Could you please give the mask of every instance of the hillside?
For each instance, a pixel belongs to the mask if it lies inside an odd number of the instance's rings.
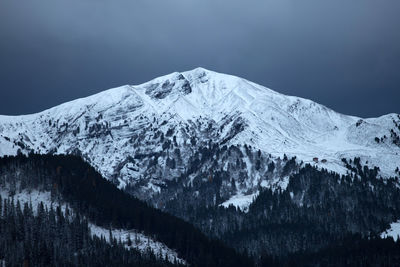
[[[59,213],[63,210],[66,217],[70,218],[72,223],[80,224],[78,228],[71,229],[71,234],[83,234],[82,239],[88,240],[88,227],[97,238],[102,238],[102,246],[105,247],[104,238],[110,242],[111,238],[99,235],[95,233],[103,228],[105,233],[116,236],[116,229],[130,230],[132,234],[132,243],[136,242],[135,233],[146,236],[148,245],[155,242],[164,246],[157,245],[153,253],[162,257],[157,257],[160,264],[165,260],[175,262],[187,263],[193,266],[252,266],[251,260],[224,246],[221,242],[209,239],[196,228],[182,220],[153,208],[141,201],[123,192],[106,180],[90,166],[77,157],[71,156],[32,155],[28,157],[23,156],[0,158],[0,197],[7,198],[12,204],[25,200],[20,194],[25,194],[27,201],[21,205],[31,205],[36,204],[36,212],[41,209],[55,213],[56,207]],[[129,253],[116,249],[114,257],[121,257],[121,264],[127,265],[132,264],[137,257],[138,252],[135,248],[131,260],[124,261],[123,254]],[[86,243],[82,241],[78,247],[71,245],[65,245],[71,254],[78,253]],[[89,254],[82,250],[83,262],[92,253],[99,253],[102,248],[88,248]],[[32,195],[42,195],[40,202],[32,203]],[[8,256],[7,252],[19,254],[11,250],[0,251]],[[29,223],[20,222],[21,227],[27,227]],[[118,245],[123,248],[127,242],[124,238],[123,243]],[[57,229],[58,236],[62,234],[63,229]],[[1,217],[7,218],[8,214],[6,213]],[[4,222],[8,229],[10,223]],[[158,263],[154,257],[151,262]],[[41,240],[47,244],[50,240]],[[43,232],[42,238],[48,233]],[[105,258],[104,263],[111,259]],[[45,195],[50,196],[46,201]],[[61,219],[68,222],[68,218]],[[61,240],[66,236],[60,236]],[[175,256],[170,252],[176,252]],[[148,266],[144,260],[144,265]],[[44,226],[42,221],[40,225]]]
[[[72,154],[81,156],[106,178],[140,198],[152,201],[154,205],[162,208],[166,200],[160,200],[159,192],[168,200],[178,196],[167,191],[171,184],[178,183],[180,187],[194,187],[195,198],[202,184],[209,182],[218,173],[225,173],[229,178],[223,177],[219,189],[218,204],[243,203],[245,209],[259,191],[259,187],[284,189],[288,182],[288,176],[281,173],[279,167],[268,171],[268,165],[272,162],[278,166],[285,155],[290,158],[295,156],[297,163],[310,163],[344,175],[347,171],[341,159],[359,157],[362,163],[380,169],[379,177],[397,176],[395,170],[400,164],[400,115],[391,114],[376,118],[365,119],[340,114],[324,106],[303,98],[284,95],[241,78],[198,68],[187,72],[169,74],[140,85],[128,85],[108,90],[92,96],[72,101],[36,114],[21,116],[0,116],[0,155],[15,155],[20,152],[25,153],[32,151],[36,153]],[[236,155],[225,154],[232,147],[236,148]],[[233,178],[236,188],[230,188]],[[240,171],[234,169],[240,163]]]

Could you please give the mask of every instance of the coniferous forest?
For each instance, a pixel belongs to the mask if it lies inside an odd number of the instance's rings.
[[[353,171],[353,175],[342,176],[306,165],[290,178],[286,191],[263,190],[251,205],[247,214],[233,207],[226,208],[215,206],[192,209],[188,206],[178,212],[171,209],[170,214],[161,211],[125,193],[104,178],[80,158],[75,156],[32,155],[27,156],[5,157],[0,159],[0,186],[8,191],[10,197],[2,199],[0,208],[0,259],[8,266],[98,266],[157,266],[180,265],[177,261],[173,262],[154,256],[155,252],[142,253],[134,249],[129,250],[124,243],[112,237],[110,242],[90,234],[88,222],[107,228],[136,229],[176,250],[179,256],[192,266],[392,266],[396,266],[400,259],[400,242],[392,239],[381,239],[379,234],[389,227],[390,223],[400,218],[400,190],[395,186],[397,179],[381,179],[377,177],[378,170],[361,166],[359,159],[343,160],[347,167]],[[49,208],[40,203],[36,208],[28,203],[21,204],[11,196],[27,190],[37,190],[50,193],[54,205]],[[60,206],[67,203],[67,209],[63,212]]]
[[[87,220],[78,214],[73,215],[68,212],[64,214],[58,205],[56,208],[45,209],[42,203],[37,206],[37,214],[34,214],[34,209],[26,202],[22,207],[19,202],[15,203],[12,199],[5,199],[0,202],[0,262],[3,261],[6,266],[174,266],[166,260],[157,259],[153,253],[149,253],[145,255],[135,250],[128,250],[120,240],[113,239],[110,245],[105,239],[90,235]]]
[[[35,189],[43,191],[50,191],[54,200],[67,202],[78,215],[71,223],[65,222],[66,227],[78,227],[77,237],[82,241],[72,241],[80,243],[70,247],[71,253],[83,253],[81,262],[75,262],[82,266],[86,266],[84,259],[89,259],[92,252],[88,247],[79,248],[75,247],[87,241],[87,245],[97,244],[106,250],[107,245],[100,240],[89,240],[83,218],[101,226],[117,228],[136,229],[176,250],[179,256],[184,259],[192,266],[249,266],[253,264],[251,259],[224,245],[221,241],[211,240],[189,223],[151,207],[119,190],[113,184],[101,177],[93,168],[78,157],[70,156],[30,155],[28,158],[22,155],[15,157],[7,157],[0,159],[0,186],[4,188],[8,187],[12,194],[25,189]],[[115,255],[122,257],[118,262],[122,264],[131,264],[137,259],[137,254],[122,259],[126,253],[118,244],[114,244]],[[14,257],[15,251],[11,251],[9,238],[2,243],[4,258]],[[11,235],[12,243],[16,245],[15,231],[6,227],[2,229],[5,237]],[[42,234],[37,242],[45,244],[52,241],[45,236],[47,232]],[[61,235],[63,227],[55,225],[54,235],[57,231],[61,238],[67,238],[68,236]],[[51,211],[36,220],[53,219]],[[44,254],[39,254],[44,259],[36,259],[40,262],[46,262],[48,256]],[[4,225],[8,225],[10,220],[3,212]],[[21,262],[30,255],[21,255]],[[138,264],[145,263],[145,260],[137,260]],[[113,253],[109,261],[113,263]],[[48,225],[38,223],[44,227]],[[98,251],[92,253],[100,253],[102,249]],[[70,242],[63,245],[69,246]],[[76,229],[70,230],[70,234]],[[24,253],[30,253],[28,249]],[[23,217],[18,218],[23,221]],[[63,221],[68,221],[63,217]],[[104,262],[108,262],[106,257]]]

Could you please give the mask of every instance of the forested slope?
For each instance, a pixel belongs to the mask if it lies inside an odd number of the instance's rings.
[[[54,199],[68,203],[73,210],[98,225],[106,227],[132,228],[143,232],[147,235],[151,236],[177,251],[179,256],[193,266],[252,266],[252,261],[245,257],[240,255],[232,249],[225,246],[220,242],[211,240],[190,224],[171,215],[166,214],[119,190],[110,182],[105,179],[89,165],[78,157],[68,156],[34,155],[29,156],[5,157],[0,159],[0,186],[9,188],[10,192],[27,189],[34,189],[46,191],[50,191]]]

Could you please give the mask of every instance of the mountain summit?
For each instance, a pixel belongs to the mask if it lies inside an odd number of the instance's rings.
[[[126,85],[63,104],[36,114],[20,116],[0,116],[0,155],[12,155],[31,152],[80,155],[107,178],[114,181],[122,188],[128,187],[139,197],[146,198],[167,189],[172,181],[188,186],[211,180],[217,171],[229,172],[227,181],[234,180],[236,184],[234,191],[225,194],[224,199],[256,192],[258,187],[278,186],[284,190],[285,180],[278,168],[272,171],[262,164],[278,163],[284,157],[296,157],[296,163],[308,163],[343,174],[349,171],[342,162],[343,158],[360,157],[363,163],[380,168],[380,176],[385,177],[395,175],[395,170],[400,164],[400,115],[394,114],[366,119],[340,114],[324,106],[303,98],[283,95],[265,87],[238,77],[219,73],[200,68],[189,71],[172,73],[139,85]],[[240,164],[242,170],[232,171]],[[230,147],[235,147],[235,152],[230,151]]]

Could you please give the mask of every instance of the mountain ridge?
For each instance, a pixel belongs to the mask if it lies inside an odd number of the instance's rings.
[[[126,85],[110,89],[91,96],[71,101],[35,114],[16,116],[0,116],[0,155],[13,155],[32,151],[38,153],[79,154],[107,178],[113,180],[123,188],[128,184],[135,184],[150,192],[160,192],[168,180],[176,180],[187,172],[188,159],[196,154],[196,149],[213,144],[217,146],[248,146],[255,151],[260,150],[263,155],[275,162],[285,156],[296,157],[298,162],[310,163],[343,174],[349,171],[342,162],[342,158],[360,157],[363,162],[380,168],[382,178],[396,175],[395,169],[400,163],[400,114],[389,114],[376,118],[363,119],[338,113],[324,106],[307,99],[284,95],[265,87],[235,76],[210,71],[203,68],[197,68],[190,71],[167,74],[139,85]],[[256,190],[257,186],[277,186],[276,181],[270,182],[280,174],[267,175],[253,168],[256,162],[246,159],[246,177],[242,188],[237,194]],[[213,170],[210,164],[196,175],[207,181],[206,169]],[[284,177],[279,177],[279,186],[284,188]]]

